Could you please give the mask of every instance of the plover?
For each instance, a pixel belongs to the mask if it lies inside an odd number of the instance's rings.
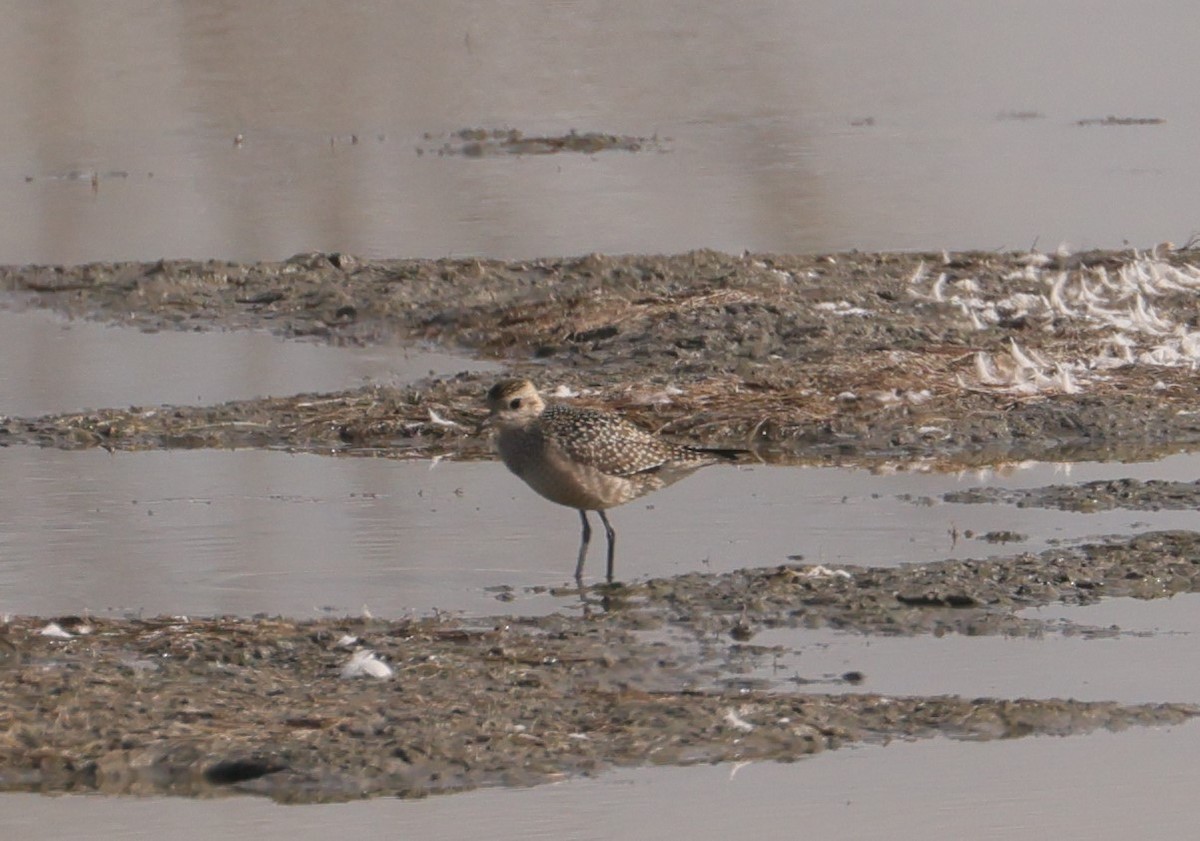
[[[607,537],[607,581],[613,582],[615,534],[605,511],[677,482],[704,466],[737,459],[746,450],[691,447],[675,444],[640,428],[614,413],[554,404],[548,406],[531,382],[523,379],[508,379],[495,383],[486,396],[490,414],[483,424],[496,430],[496,444],[505,465],[544,498],[579,511],[583,529],[574,578],[581,583],[591,531],[587,511],[597,511]]]

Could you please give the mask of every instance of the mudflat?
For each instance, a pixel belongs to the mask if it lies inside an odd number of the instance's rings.
[[[1019,615],[1022,608],[1120,595],[1154,599],[1200,588],[1200,532],[1159,532],[983,561],[938,561],[896,568],[794,564],[561,592],[572,608],[552,617],[430,617],[397,621],[371,619],[11,617],[0,634],[0,788],[208,795],[232,788],[297,802],[455,791],[482,785],[527,784],[624,765],[756,759],[789,760],[851,742],[941,735],[979,739],[1180,722],[1200,712],[1196,705],[801,694],[731,680],[733,659],[771,655],[752,644],[760,629],[827,626],[867,634],[1049,634],[1063,631]],[[149,330],[266,329],[299,340],[342,343],[421,342],[500,361],[560,399],[617,409],[680,440],[750,448],[762,461],[856,463],[888,468],[916,461],[931,469],[1031,458],[1054,460],[1149,458],[1195,446],[1200,436],[1194,368],[1200,355],[1194,303],[1200,277],[1191,251],[1162,248],[1153,253],[728,255],[713,253],[501,262],[474,260],[367,262],[342,254],[306,254],[281,263],[241,265],[208,261],[0,269],[0,286],[22,303]],[[376,387],[200,406],[141,406],[30,418],[0,417],[0,444],[123,449],[262,447],[403,457],[485,458],[490,445],[475,432],[489,379],[465,373],[397,388]],[[977,501],[1130,508],[1193,504],[1194,486],[1130,482],[1012,494],[982,487]]]
[[[1194,367],[1200,348],[1193,307],[1200,276],[1190,249],[1158,252],[1095,252],[1071,255],[970,253],[938,254],[729,255],[705,251],[672,256],[601,256],[520,262],[461,260],[362,261],[344,254],[310,254],[267,265],[180,261],[0,269],[0,287],[35,305],[148,330],[265,329],[287,337],[333,343],[417,342],[500,360],[548,391],[627,412],[633,419],[681,438],[754,446],[767,460],[931,459],[946,463],[984,463],[1011,458],[1070,459],[1152,456],[1200,442]],[[488,454],[488,442],[472,434],[488,381],[480,375],[462,375],[408,386],[244,401],[201,407],[124,407],[78,415],[5,420],[0,433],[8,442],[121,448],[266,446],[326,451],[387,448],[406,455],[478,457]]]

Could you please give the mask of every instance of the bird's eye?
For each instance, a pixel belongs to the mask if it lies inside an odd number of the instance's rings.
[[[516,410],[520,408],[522,402],[521,398],[515,398],[510,401],[509,405],[510,409]]]

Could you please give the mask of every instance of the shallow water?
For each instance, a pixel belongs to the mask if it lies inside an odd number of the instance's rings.
[[[84,826],[90,838],[199,840],[249,831],[262,841],[320,839],[345,835],[373,836],[384,825],[407,837],[427,839],[632,839],[674,837],[701,841],[744,837],[749,828],[762,841],[797,838],[797,829],[829,841],[961,839],[1005,840],[1025,835],[1075,841],[1123,841],[1130,838],[1193,839],[1200,812],[1194,793],[1196,752],[1200,749],[1200,726],[1192,725],[1061,739],[1046,737],[974,744],[937,740],[833,751],[791,764],[759,764],[637,769],[524,790],[486,790],[416,801],[380,800],[335,805],[283,806],[252,798],[207,801],[74,796],[0,795],[0,833],[33,841],[77,837]]]
[[[264,396],[340,390],[368,384],[401,384],[434,374],[497,370],[499,365],[404,346],[340,347],[285,340],[257,331],[144,333],[82,320],[69,320],[43,310],[12,311],[2,307],[15,301],[0,297],[0,415],[24,417],[107,407],[206,404]]]
[[[1148,601],[1121,598],[1086,607],[1059,606],[1025,611],[1026,616],[1047,621],[1069,619],[1072,623],[1101,628],[1119,626],[1120,635],[1090,639],[1081,636],[1050,633],[1038,638],[970,637],[951,635],[939,638],[865,636],[838,632],[790,629],[770,630],[754,635],[754,645],[782,647],[779,654],[758,659],[740,677],[768,680],[775,689],[806,692],[874,692],[897,695],[952,694],[968,697],[1036,698],[1059,697],[1090,701],[1111,700],[1132,703],[1176,701],[1192,702],[1200,698],[1200,673],[1191,667],[1200,630],[1200,594]],[[835,679],[852,670],[862,674],[863,680],[850,686]]]
[[[361,611],[395,617],[439,608],[482,613],[576,610],[575,600],[523,589],[568,582],[577,538],[575,515],[538,499],[497,463],[422,462],[245,451],[75,452],[8,447],[0,456],[0,613],[284,613],[300,616]],[[235,826],[264,837],[315,838],[391,824],[424,838],[636,838],[649,834],[724,839],[750,826],[762,838],[794,837],[797,824],[829,838],[1005,838],[1050,827],[1058,838],[1191,838],[1199,813],[1191,793],[1200,728],[1194,726],[988,744],[926,743],[830,752],[794,764],[641,769],[526,790],[477,792],[413,802],[382,800],[336,806],[284,807],[245,797],[217,801],[0,795],[0,835],[33,839],[69,837],[209,837]],[[621,541],[618,571],[631,578],[777,562],[796,551],[821,562],[891,563],[956,555],[1008,554],[1018,549],[962,539],[952,547],[947,526],[1025,530],[1031,538],[1018,548],[1041,548],[1045,541],[1140,528],[1194,527],[1195,512],[1111,512],[1080,514],[988,505],[914,504],[895,495],[927,496],[980,483],[1017,487],[1109,477],[1183,478],[1196,473],[1196,456],[1179,456],[1156,463],[1072,465],[1027,465],[1003,475],[892,474],[829,468],[711,468],[615,515]],[[1130,632],[1113,639],[885,638],[807,631],[758,633],[752,643],[783,646],[780,656],[754,661],[746,675],[772,681],[779,691],[846,691],[844,685],[794,685],[792,676],[818,680],[854,669],[866,678],[854,691],[1189,701],[1200,696],[1194,661],[1196,595],[1149,602],[1114,600],[1085,608],[1030,611],[1035,617],[1104,626],[1115,623]],[[488,586],[513,585],[515,602],[500,602]]]
[[[1192,43],[1199,10],[1189,2],[878,2],[734,4],[598,3],[587,0],[297,5],[286,0],[215,6],[114,0],[101,13],[71,4],[10,3],[0,46],[0,263],[208,257],[275,259],[318,248],[378,257],[476,255],[517,258],[593,252],[673,252],[699,247],[783,251],[997,248],[1115,247],[1189,238],[1200,168],[1193,150],[1200,114],[1179,91],[1179,81],[1200,76],[1200,58]],[[416,153],[460,128],[477,126],[553,134],[576,130],[660,137],[667,151],[472,158]],[[1112,116],[1166,120],[1157,125],[1079,126],[1077,120]]]
[[[527,590],[570,583],[580,533],[575,513],[540,499],[496,462],[468,463],[302,455],[263,451],[71,452],[12,447],[0,452],[0,612],[25,613],[284,614],[357,613],[365,606],[377,617],[394,617],[440,609],[485,613],[539,613],[572,607],[572,600]],[[624,580],[785,563],[793,555],[811,563],[884,565],[1043,550],[1049,540],[1068,541],[1111,533],[1196,527],[1199,514],[1190,511],[1077,513],[987,505],[921,505],[898,499],[896,494],[929,495],[978,483],[976,476],[901,473],[884,477],[850,469],[759,466],[750,468],[712,467],[669,489],[612,512],[619,539],[617,573]],[[1183,456],[1147,465],[1085,464],[1072,469],[1074,480],[1127,475],[1168,478],[1194,468],[1195,457]],[[1047,464],[988,479],[989,483],[1033,487],[1056,479],[1056,468]],[[1017,530],[1030,538],[1019,544],[994,544],[961,536],[967,531]],[[603,573],[603,537],[597,537],[588,571],[594,581]],[[512,602],[500,601],[490,588],[513,587]]]

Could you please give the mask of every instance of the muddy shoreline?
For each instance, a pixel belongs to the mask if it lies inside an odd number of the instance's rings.
[[[1126,705],[1055,699],[900,698],[854,693],[814,696],[736,679],[745,658],[772,654],[753,643],[761,629],[830,628],[871,635],[1046,635],[1069,630],[1021,615],[1024,608],[1121,596],[1151,599],[1200,591],[1200,532],[1161,532],[984,561],[938,561],[895,568],[795,564],[719,575],[698,573],[582,592],[562,591],[563,612],[547,617],[430,617],[400,621],[368,619],[8,617],[0,632],[0,789],[212,796],[238,790],[294,803],[451,792],[487,785],[527,785],[619,766],[797,758],[846,744],[938,735],[976,740],[1182,722],[1200,713],[1193,703]],[[0,269],[9,302],[149,330],[265,329],[296,340],[363,344],[421,343],[495,359],[567,400],[622,409],[640,423],[688,441],[748,446],[770,463],[832,462],[936,469],[1025,458],[1064,460],[1148,458],[1200,446],[1194,367],[1200,360],[1194,253],[1165,251],[1153,254],[916,254],[599,256],[509,263],[475,260],[365,262],[342,254],[307,254],[279,264],[236,265],[211,261]],[[413,384],[195,406],[105,407],[37,418],[0,417],[0,445],[127,449],[262,447],[368,457],[488,458],[490,444],[475,433],[489,377],[462,374]],[[1126,481],[1013,492],[981,487],[957,499],[1074,509],[1192,507],[1200,497],[1197,485]],[[1102,637],[1118,631],[1074,625],[1070,633]],[[846,684],[869,690],[870,675],[851,675]]]
[[[1059,699],[976,699],[848,694],[812,696],[728,679],[751,657],[770,658],[771,649],[753,650],[753,635],[766,626],[830,627],[874,634],[1048,635],[1069,630],[1017,615],[1026,607],[1120,595],[1155,598],[1200,590],[1200,533],[1168,532],[986,562],[952,562],[897,568],[787,566],[716,575],[696,574],[583,592],[584,615],[445,617],[390,621],[361,618],[314,620],[167,617],[125,620],[74,617],[10,619],[0,637],[0,706],[6,722],[0,744],[0,789],[211,796],[230,790],[266,795],[285,802],[337,801],[375,795],[422,796],[492,785],[529,785],[620,766],[754,760],[788,761],[853,743],[945,736],[978,741],[1037,734],[1072,735],[1107,728],[1180,723],[1200,714],[1195,703],[1127,705]],[[386,665],[386,670],[351,676],[355,656]],[[1112,635],[1113,628],[1070,627],[1071,634]],[[664,643],[662,629],[691,645]],[[869,683],[870,675],[854,675],[847,683]]]
[[[419,343],[494,359],[581,403],[617,407],[644,424],[683,438],[754,447],[770,461],[872,461],[925,459],[947,464],[979,464],[1009,459],[1077,460],[1147,458],[1200,445],[1200,391],[1191,372],[1200,355],[1194,297],[1200,278],[1190,251],[1147,254],[1126,251],[1061,256],[1032,254],[844,254],[816,256],[689,254],[516,262],[469,260],[367,262],[342,254],[305,254],[282,263],[247,265],[189,261],[0,269],[0,286],[24,304],[148,330],[265,329],[291,338],[344,344]],[[473,434],[488,376],[463,374],[400,388],[379,387],[205,406],[110,407],[41,418],[0,418],[0,441],[72,448],[271,447],[315,451],[476,458],[488,455],[488,444]]]

